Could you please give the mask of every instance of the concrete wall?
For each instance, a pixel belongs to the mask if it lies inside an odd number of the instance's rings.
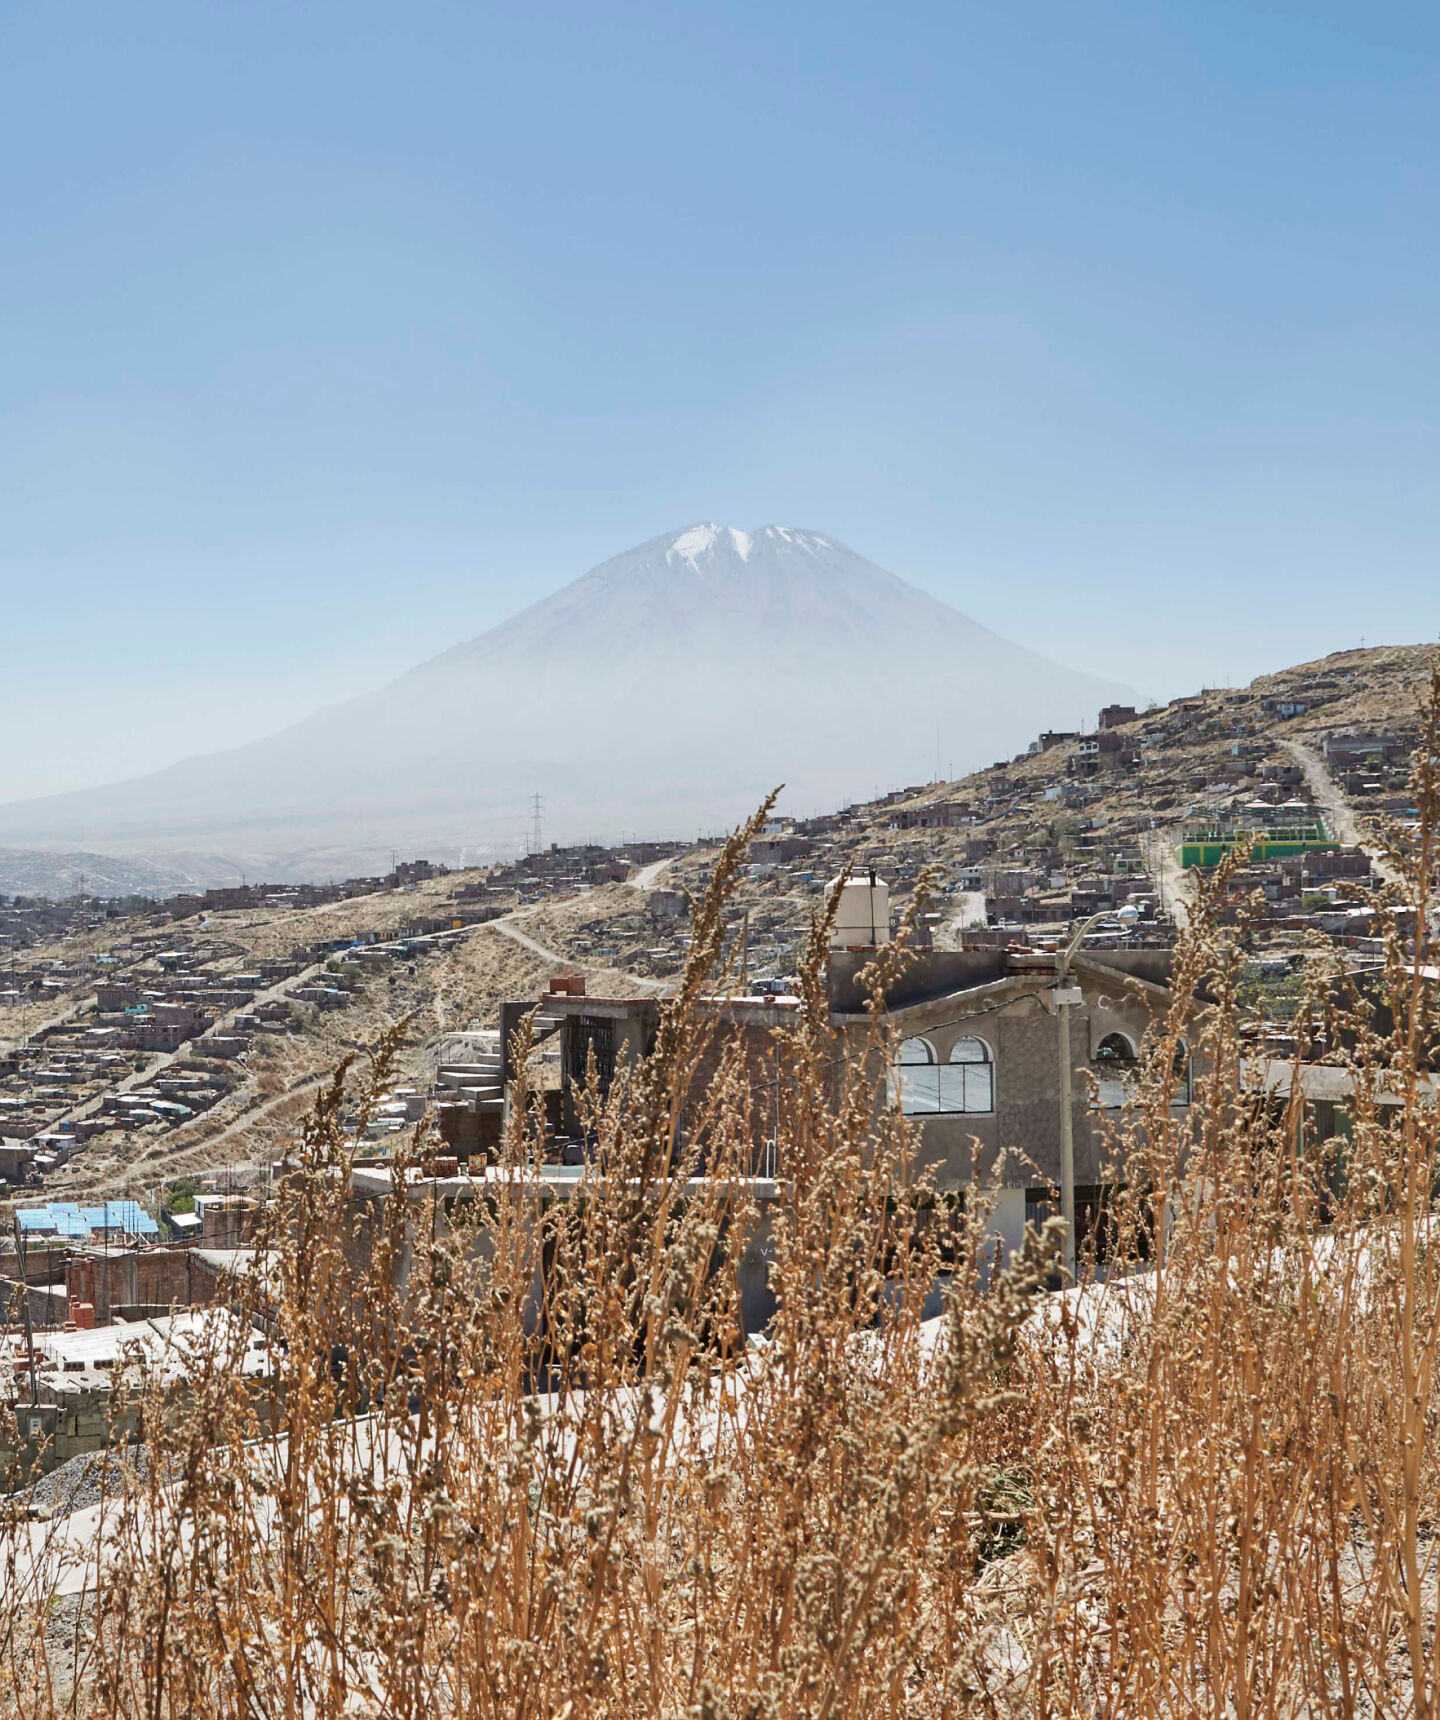
[[[553,1203],[585,1198],[580,1177],[547,1179],[522,1178],[509,1189],[503,1181],[472,1181],[466,1176],[436,1178],[410,1185],[405,1242],[397,1252],[392,1281],[399,1292],[407,1297],[414,1259],[413,1244],[417,1225],[433,1226],[436,1237],[448,1236],[462,1226],[467,1239],[467,1259],[482,1266],[494,1253],[489,1231],[473,1224],[470,1204],[478,1195],[490,1201],[513,1200],[526,1223],[535,1223]],[[741,1253],[737,1270],[742,1328],[746,1334],[762,1330],[772,1318],[777,1301],[769,1282],[774,1208],[781,1190],[763,1178],[748,1186],[759,1213],[755,1224],[740,1241]],[[350,1230],[344,1243],[347,1260],[357,1277],[369,1270],[376,1240],[386,1220],[386,1205],[393,1197],[388,1170],[378,1167],[354,1172]],[[543,1285],[538,1264],[525,1311],[526,1330],[534,1334],[540,1327],[543,1304]],[[685,1186],[697,1192],[710,1186],[699,1180]],[[452,1213],[460,1216],[460,1225],[452,1224]]]
[[[28,1377],[16,1376],[15,1395],[0,1416],[0,1470],[13,1470],[19,1484],[47,1473],[73,1457],[93,1452],[130,1436],[134,1426],[117,1426],[111,1412],[110,1382],[87,1370],[84,1379],[51,1373],[39,1375],[39,1403],[29,1402]]]
[[[989,1113],[910,1118],[918,1137],[917,1162],[934,1171],[940,1188],[965,1188],[982,1171],[988,1175],[1006,1149],[1001,1181],[1006,1190],[1058,1181],[1060,1117],[1059,1021],[1042,998],[1048,975],[1017,976],[1016,988],[979,1001],[944,997],[890,1012],[889,1024],[897,1037],[924,1036],[944,1063],[957,1039],[976,1035],[990,1047],[994,1065],[995,1109]],[[1089,1072],[1100,1042],[1111,1033],[1122,1032],[1137,1049],[1166,1001],[1157,995],[1138,997],[1121,981],[1110,985],[1090,971],[1083,980],[1084,1005],[1071,1008],[1072,1116],[1077,1184],[1107,1181],[1103,1121],[1091,1110]],[[865,1029],[857,1024],[845,1030],[853,1048],[863,1045]]]
[[[1026,1213],[1025,1189],[1020,1187],[1006,1187],[997,1191],[994,1208],[986,1224],[987,1235],[993,1235],[999,1243],[999,1251],[996,1263],[1003,1266],[1023,1244]]]
[[[51,1330],[69,1318],[69,1302],[63,1282],[57,1285],[38,1283],[30,1280],[22,1285],[22,1281],[0,1276],[0,1299],[15,1321],[23,1319],[24,1311],[20,1298],[28,1301],[30,1317],[35,1330]]]
[[[794,1010],[754,1000],[713,1006],[713,1030],[699,1058],[687,1097],[683,1129],[693,1129],[701,1120],[704,1100],[723,1062],[740,1052],[750,1090],[755,1154],[751,1167],[757,1174],[769,1174],[764,1152],[773,1139],[774,1085],[778,1071],[775,1026],[794,1018]],[[590,999],[588,1008],[572,1001],[565,1004],[566,1021],[562,1031],[562,1074],[564,1082],[563,1129],[573,1136],[581,1127],[576,1094],[586,1075],[586,1061],[579,1017],[587,1014],[606,1018],[613,1024],[616,1068],[635,1068],[652,1047],[658,1019],[658,1007],[650,1000],[607,1003]]]
[[[28,1375],[19,1374],[0,1402],[0,1477],[11,1475],[20,1487],[77,1456],[134,1443],[138,1430],[138,1412],[115,1413],[110,1371],[87,1368],[76,1373],[47,1370],[38,1375],[38,1403],[30,1403]],[[268,1423],[266,1388],[247,1381],[251,1399],[259,1411],[262,1427]],[[167,1400],[178,1409],[186,1402],[190,1389],[183,1382],[170,1389]]]

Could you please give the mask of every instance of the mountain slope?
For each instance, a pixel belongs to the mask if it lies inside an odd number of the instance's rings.
[[[89,852],[50,852],[0,847],[0,893],[60,899],[81,894],[102,897],[142,895],[160,898],[190,888],[194,881],[189,874],[138,860],[126,860]]]
[[[182,763],[126,784],[0,807],[0,839],[47,844],[84,841],[125,853],[209,849],[280,877],[372,863],[391,847],[508,844],[520,834],[530,793],[546,796],[548,833],[569,838],[639,828],[685,833],[734,821],[780,780],[789,806],[812,807],[864,794],[878,781],[929,777],[937,759],[965,770],[1019,747],[1046,725],[1073,727],[1123,690],[1059,667],[1007,641],[828,537],[773,525],[750,533],[705,523],[665,535],[604,563],[511,619],[371,692],[252,745]]]

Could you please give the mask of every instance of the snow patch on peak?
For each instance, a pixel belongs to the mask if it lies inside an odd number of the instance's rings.
[[[748,560],[753,542],[753,535],[737,528],[706,522],[678,532],[665,550],[666,563],[685,561],[695,568],[698,559],[719,549],[723,552],[727,544],[743,561]]]
[[[663,546],[663,562],[669,566],[688,565],[692,571],[699,572],[702,560],[733,557],[748,563],[757,547],[768,545],[782,553],[801,551],[813,557],[823,558],[837,552],[846,553],[836,541],[819,534],[792,527],[769,524],[751,531],[704,521],[683,529],[660,541]]]
[[[766,525],[756,535],[777,538],[784,544],[805,550],[812,554],[834,550],[838,547],[835,542],[819,534],[779,525]]]
[[[703,523],[692,527],[678,534],[666,552],[666,560],[671,561],[678,558],[690,562],[693,568],[696,557],[712,549],[722,529],[712,523]]]

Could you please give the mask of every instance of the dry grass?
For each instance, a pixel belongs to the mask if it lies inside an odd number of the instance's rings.
[[[948,1211],[913,1173],[906,1124],[877,1100],[885,1021],[877,1009],[869,1056],[839,1068],[826,1019],[818,932],[802,972],[802,1017],[781,1039],[776,1142],[785,1180],[772,1207],[748,1178],[753,1098],[742,1064],[725,1056],[695,1098],[711,1030],[697,1000],[713,982],[743,831],[721,861],[680,993],[666,1004],[656,1053],[590,1108],[598,1169],[579,1199],[550,1202],[525,1168],[539,1148],[530,1108],[514,1106],[502,1179],[476,1200],[436,1200],[433,1183],[363,1210],[351,1196],[339,1117],[347,1070],[321,1096],[269,1222],[273,1275],[248,1291],[276,1346],[273,1384],[247,1393],[225,1344],[195,1366],[184,1406],[139,1377],[132,1396],[155,1460],[112,1500],[98,1586],[84,1604],[53,1605],[32,1524],[10,1525],[0,1658],[7,1711],[24,1716],[576,1716],[1433,1715],[1440,1683],[1435,1623],[1440,1255],[1432,1241],[1438,1126],[1424,1080],[1435,1039],[1433,995],[1395,944],[1386,978],[1393,1033],[1317,975],[1302,1024],[1353,1044],[1354,1126],[1342,1140],[1314,1141],[1298,1099],[1265,1099],[1246,1084],[1237,954],[1201,911],[1177,958],[1175,1013],[1149,1048],[1140,1092],[1112,1143],[1129,1179],[1115,1210],[1115,1266],[1060,1298],[1045,1292],[1058,1241],[1052,1225],[1003,1271],[984,1271],[983,1199]],[[1418,768],[1425,834],[1397,858],[1428,925],[1440,824],[1433,721]],[[1218,1003],[1190,1035],[1200,1072],[1189,1109],[1174,1107],[1173,1045],[1202,977]],[[760,1344],[739,1329],[745,1273],[763,1244],[778,1306]],[[923,1294],[943,1271],[950,1286],[939,1321],[924,1321]],[[361,1085],[384,1086],[399,1044],[392,1038]]]

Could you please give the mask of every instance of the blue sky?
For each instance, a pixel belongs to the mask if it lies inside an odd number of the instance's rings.
[[[1022,642],[1163,697],[1359,643],[1435,637],[1440,627],[1439,151],[1440,17],[1432,6],[1239,4],[643,5],[93,4],[0,12],[0,574],[6,691],[0,798],[99,781],[263,732],[475,633],[614,552],[691,520],[796,524],[828,532]]]

